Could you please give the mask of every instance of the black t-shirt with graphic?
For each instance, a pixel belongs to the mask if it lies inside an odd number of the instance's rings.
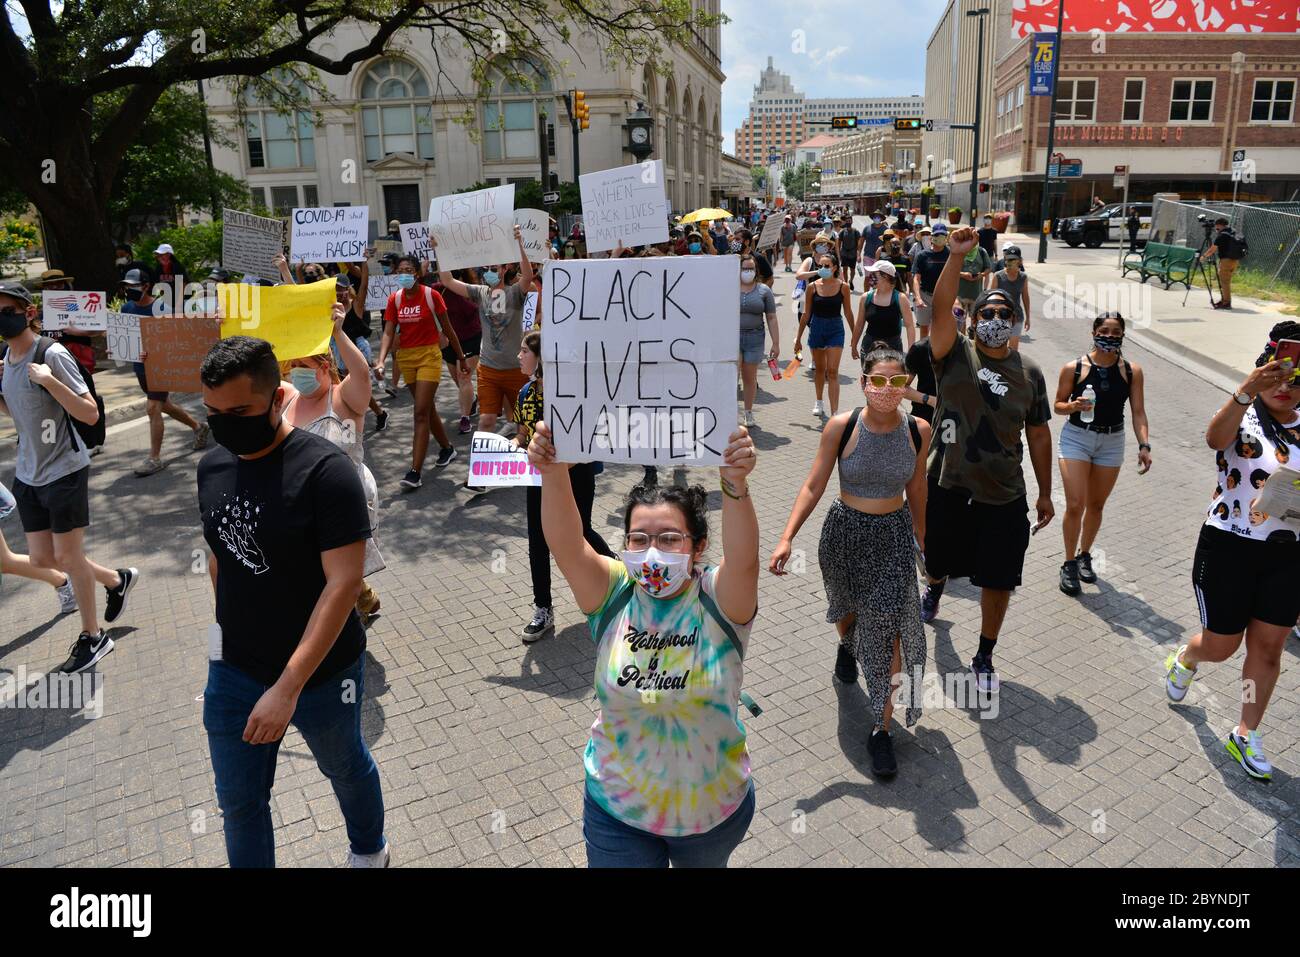
[[[908,349],[905,359],[906,370],[915,375],[914,387],[920,392],[929,395],[936,395],[937,387],[932,361],[933,361],[928,337],[917,341]],[[927,403],[915,402],[912,406],[913,415],[929,422],[933,421],[934,408]]]
[[[371,531],[364,492],[355,466],[339,448],[326,439],[295,429],[275,451],[260,459],[247,462],[219,445],[204,455],[197,468],[198,498],[205,540],[217,560],[216,617],[222,631],[222,659],[268,686],[277,680],[300,641],[326,582],[320,553],[370,538]],[[339,637],[306,685],[314,687],[354,662],[365,648],[365,632],[355,610],[350,610]]]

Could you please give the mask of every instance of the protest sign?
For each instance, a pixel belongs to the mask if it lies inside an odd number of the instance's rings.
[[[383,239],[377,239],[372,242],[371,246],[376,257],[382,257],[391,254],[400,256],[404,251],[404,244],[401,240]]]
[[[409,255],[413,255],[423,260],[431,260],[435,258],[429,239],[429,227],[427,223],[421,222],[401,224],[400,231],[402,238],[402,252]]]
[[[761,250],[771,248],[778,244],[784,220],[782,216],[772,212],[767,218],[755,248]]]
[[[284,223],[279,219],[264,217],[226,208],[223,212],[222,233],[222,266],[227,269],[250,275],[272,277],[278,275],[278,269],[273,263],[274,258],[283,253]]]
[[[106,308],[107,302],[104,292],[61,291],[50,290],[42,295],[42,326],[47,329],[56,330],[75,328],[87,330],[102,331],[107,328]]]
[[[544,210],[530,209],[519,209],[514,211],[514,223],[520,227],[523,246],[528,259],[533,263],[544,263],[550,259],[551,247],[549,241],[549,216]]]
[[[462,268],[519,262],[518,243],[513,239],[514,183],[503,186],[438,197],[431,202],[428,219],[428,229],[437,241],[437,254],[440,268],[449,271]]]
[[[401,288],[397,281],[397,274],[382,275],[372,271],[368,278],[365,306],[365,310],[381,310],[385,309],[389,295],[393,292]]]
[[[109,311],[107,315],[107,353],[110,358],[124,362],[138,362],[142,352],[140,314]]]
[[[470,484],[476,486],[541,486],[541,473],[528,462],[526,451],[517,448],[511,440],[492,432],[475,431],[471,444],[469,470]]]
[[[536,318],[538,299],[538,293],[535,291],[527,293],[522,313],[522,328],[525,333],[532,330],[536,322]]]
[[[292,262],[360,262],[365,260],[368,241],[369,206],[293,208],[291,218],[291,251],[290,258]]]
[[[199,372],[203,360],[210,349],[219,339],[219,321],[217,317],[202,315],[149,315],[140,317],[142,346],[145,354],[146,378],[151,391],[172,391],[186,393],[196,393],[201,391]]]
[[[218,284],[217,293],[223,318],[220,329],[222,338],[237,335],[253,336],[270,342],[277,358],[281,361],[327,353],[332,332],[332,310],[336,297],[336,278],[329,277],[313,283],[272,287],[252,287],[241,284]]]
[[[544,267],[543,308],[547,327],[542,344],[547,389],[546,414],[560,462],[597,460],[637,464],[718,465],[737,422],[736,381],[739,346],[739,259],[716,257],[697,257],[551,261]]]
[[[587,254],[616,248],[620,240],[627,247],[668,241],[668,218],[670,208],[666,199],[661,159],[585,174],[579,176]]]

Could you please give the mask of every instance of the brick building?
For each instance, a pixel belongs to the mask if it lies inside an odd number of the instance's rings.
[[[822,165],[838,172],[821,177],[821,196],[852,200],[855,212],[866,213],[879,207],[892,190],[901,189],[912,198],[911,204],[916,205],[927,174],[921,154],[922,134],[919,130],[899,131],[892,126],[870,128],[826,147],[821,154]]]

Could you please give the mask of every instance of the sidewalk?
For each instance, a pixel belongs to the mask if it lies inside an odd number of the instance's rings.
[[[999,237],[999,246],[1010,241],[1019,244],[1025,257],[1025,269],[1031,280],[1035,321],[1049,323],[1074,322],[1073,316],[1088,318],[1105,309],[1117,307],[1128,321],[1127,333],[1137,342],[1161,353],[1180,366],[1205,373],[1204,378],[1221,387],[1234,388],[1251,371],[1273,325],[1291,317],[1281,312],[1279,305],[1234,295],[1232,310],[1214,310],[1198,274],[1190,292],[1179,284],[1165,291],[1160,280],[1152,277],[1144,285],[1136,272],[1120,277],[1118,248],[1113,244],[1097,249],[1073,248],[1049,238],[1047,263],[1037,264],[1038,236],[1009,232]],[[1089,330],[1081,326],[1077,334],[1082,349],[1086,343]],[[1054,313],[1048,312],[1048,295],[1058,296]],[[1070,313],[1068,301],[1073,301],[1077,310]],[[1061,305],[1067,309],[1062,319]]]

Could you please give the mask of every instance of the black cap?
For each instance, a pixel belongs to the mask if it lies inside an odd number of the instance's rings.
[[[33,304],[32,294],[28,290],[22,283],[11,281],[0,281],[0,295],[6,296],[21,300],[29,305]]]
[[[222,283],[228,283],[231,277],[229,271],[220,267],[214,267],[206,279]]]

